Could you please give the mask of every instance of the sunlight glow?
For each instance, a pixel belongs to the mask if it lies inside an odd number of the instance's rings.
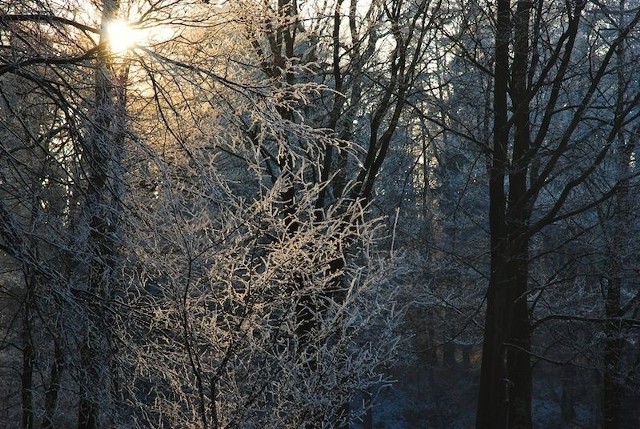
[[[144,37],[142,31],[133,28],[125,21],[118,20],[112,22],[107,25],[107,35],[109,44],[113,53],[118,54],[122,54],[136,45],[143,41]]]
[[[137,28],[132,26],[127,22],[123,20],[117,20],[107,24],[106,30],[108,42],[113,53],[118,55],[122,55],[138,46],[148,47],[168,41],[176,36],[176,31],[170,27],[165,25],[161,25],[150,27]]]

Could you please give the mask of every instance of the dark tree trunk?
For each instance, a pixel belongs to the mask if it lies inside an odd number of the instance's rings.
[[[506,339],[506,333],[508,305],[506,301],[505,267],[506,245],[505,217],[506,199],[504,186],[509,132],[507,128],[507,86],[509,78],[509,36],[511,24],[509,0],[498,0],[497,5],[497,21],[494,78],[494,130],[493,151],[489,168],[489,191],[490,205],[489,212],[491,259],[489,287],[487,292],[485,326],[476,425],[478,429],[497,428],[505,428],[506,420],[504,382],[506,375],[504,343]]]
[[[632,204],[629,189],[631,184],[629,178],[633,173],[631,166],[634,162],[635,152],[635,142],[632,137],[628,142],[621,128],[617,136],[617,173],[621,186],[615,198],[615,211],[613,217],[613,239],[610,247],[605,304],[605,316],[607,320],[604,328],[605,340],[603,353],[604,367],[602,394],[602,401],[603,429],[619,429],[621,425],[621,419],[623,388],[621,362],[625,347],[624,334],[624,329],[618,318],[622,316],[621,305],[621,294],[624,281],[624,261],[629,249],[627,228],[633,223],[631,216],[632,210]],[[617,85],[616,118],[623,118],[626,100],[626,90],[629,78],[625,74],[625,44],[621,43],[616,50],[617,74]],[[623,24],[626,0],[619,0],[619,20]]]
[[[97,429],[97,408],[92,401],[83,396],[80,400],[79,406],[78,423],[78,429]]]
[[[45,415],[44,415],[41,427],[43,429],[50,429],[54,428],[53,420],[57,407],[61,383],[62,373],[64,362],[64,354],[58,340],[54,338],[54,361],[50,370],[50,381],[45,393]]]
[[[96,60],[94,73],[95,83],[94,115],[89,134],[83,146],[83,158],[86,163],[86,200],[87,226],[90,232],[86,244],[87,252],[90,256],[86,279],[87,294],[81,294],[81,304],[84,308],[85,335],[79,350],[84,371],[78,408],[78,429],[96,429],[101,423],[101,416],[110,416],[112,388],[111,381],[112,355],[109,317],[107,307],[113,298],[114,290],[113,282],[117,256],[117,236],[122,197],[122,171],[121,166],[124,143],[124,129],[125,93],[123,88],[116,88],[116,83],[124,84],[126,80],[126,71],[119,77],[115,71],[113,61],[106,50],[100,52]],[[106,40],[106,25],[117,16],[120,5],[118,1],[104,0],[101,21],[101,41]]]
[[[471,360],[472,345],[466,344],[462,347],[462,367],[465,369],[470,369],[472,365]]]
[[[528,254],[524,248],[518,254],[520,259],[514,262],[516,275],[510,287],[513,294],[509,302],[511,319],[510,323],[511,327],[510,336],[507,341],[507,401],[508,405],[507,416],[507,428],[532,428],[531,402],[532,398],[532,380],[530,356],[531,343],[530,332],[529,311],[526,297],[528,274]]]
[[[363,420],[363,429],[373,429],[373,402],[371,393],[368,390],[363,393],[364,406],[366,411]]]
[[[527,195],[527,177],[530,163],[527,157],[530,135],[528,99],[527,91],[528,25],[531,3],[520,1],[512,23],[510,1],[500,0],[497,7],[496,52],[494,79],[494,138],[489,171],[491,268],[488,292],[478,407],[476,424],[477,428],[531,428],[531,403],[530,326],[527,299],[529,245],[528,224],[530,205]],[[510,82],[512,103],[514,108],[512,158],[509,163],[510,123],[508,117],[508,90]],[[512,26],[514,37],[514,53],[513,66],[510,72],[509,54]],[[505,190],[505,179],[508,173],[508,184]]]
[[[620,417],[622,394],[622,387],[619,380],[620,362],[624,344],[621,335],[621,327],[619,322],[614,319],[618,313],[619,309],[619,304],[620,284],[618,279],[611,279],[609,282],[607,295],[606,299],[607,315],[608,320],[605,327],[604,366],[602,407],[603,421],[603,429],[620,429]]]
[[[451,341],[447,341],[443,346],[443,365],[449,368],[454,368],[458,365],[455,358],[455,345]]]
[[[527,300],[529,269],[529,244],[528,225],[530,214],[530,203],[527,196],[527,181],[530,165],[529,150],[530,142],[529,97],[527,85],[529,46],[529,25],[531,1],[519,1],[514,19],[514,56],[511,77],[511,94],[514,111],[514,138],[511,168],[509,175],[509,188],[507,218],[507,224],[509,243],[508,247],[512,247],[510,264],[513,272],[509,288],[509,297],[507,303],[510,307],[510,330],[507,347],[507,364],[509,388],[508,405],[508,427],[513,428],[532,428],[531,403],[532,380],[530,354],[531,345],[529,311]]]
[[[22,321],[22,360],[21,389],[22,411],[22,429],[33,429],[34,424],[33,403],[33,374],[34,354],[31,331],[31,317],[33,302],[32,280],[30,275],[25,275],[26,280],[26,294],[24,300],[24,309]]]
[[[575,387],[575,367],[571,365],[565,365],[562,370],[562,386],[561,409],[562,426],[568,426],[576,416],[576,412],[574,407]]]

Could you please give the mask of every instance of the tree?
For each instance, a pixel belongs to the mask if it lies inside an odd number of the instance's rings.
[[[42,277],[40,292],[30,282],[16,287],[25,294],[22,358],[22,405],[25,427],[34,427],[40,409],[46,409],[42,426],[70,425],[68,415],[75,407],[78,427],[87,428],[138,421],[141,426],[164,424],[212,426],[233,425],[271,427],[344,424],[350,416],[341,410],[355,392],[379,380],[376,368],[393,354],[391,305],[383,302],[387,296],[377,257],[370,247],[377,223],[368,219],[362,199],[340,197],[327,206],[319,202],[329,180],[315,175],[322,169],[322,150],[353,152],[356,147],[319,127],[306,125],[296,116],[309,96],[326,90],[324,86],[294,79],[292,70],[280,75],[279,62],[272,75],[256,77],[243,51],[216,51],[210,39],[216,34],[230,47],[238,40],[238,18],[233,9],[196,3],[190,7],[160,2],[138,12],[138,28],[158,19],[179,29],[173,42],[141,43],[124,53],[111,50],[106,27],[115,18],[129,14],[124,5],[108,2],[96,8],[104,15],[100,26],[72,20],[72,6],[58,14],[42,5],[1,15],[2,28],[13,38],[27,42],[28,49],[18,55],[18,48],[2,57],[0,76],[34,84],[39,103],[52,106],[51,131],[33,136],[64,154],[45,152],[44,160],[60,167],[60,176],[34,177],[36,188],[55,180],[64,204],[50,208],[61,220],[54,232],[42,228],[23,252],[29,230],[20,219],[22,209],[3,207],[2,245],[7,258]],[[362,328],[380,317],[391,346],[373,350]],[[22,164],[7,164],[7,192],[24,195]],[[286,35],[294,12],[285,5],[261,24],[275,18],[278,37]],[[35,387],[34,370],[43,365],[52,368],[48,386]],[[57,33],[60,42],[35,45],[32,30]],[[51,348],[34,339],[37,331],[54,339]],[[27,140],[19,140],[20,149],[32,157],[36,153]],[[49,203],[41,199],[23,206],[36,209]],[[26,130],[20,113],[8,116]],[[290,40],[285,47],[288,60],[293,61]],[[53,240],[56,248],[38,251]],[[90,35],[73,45],[77,34]],[[63,257],[51,258],[54,251],[62,251]],[[32,323],[36,313],[43,324]],[[48,301],[56,305],[42,311]],[[345,192],[354,185],[344,182]]]
[[[514,12],[509,1],[500,1],[497,8],[494,81],[494,107],[493,144],[491,150],[490,187],[491,275],[487,297],[487,309],[477,427],[531,427],[531,368],[530,361],[531,339],[528,302],[529,246],[531,237],[548,225],[589,209],[610,197],[619,188],[617,184],[583,205],[566,210],[568,197],[591,176],[610,151],[621,125],[628,120],[637,99],[618,112],[608,125],[598,124],[607,137],[586,164],[572,175],[556,194],[548,209],[541,213],[536,207],[542,191],[552,182],[560,160],[575,148],[574,141],[580,141],[579,126],[589,122],[588,111],[601,106],[601,100],[593,95],[607,83],[605,77],[614,66],[615,51],[637,24],[640,16],[637,12],[604,47],[604,53],[594,65],[586,89],[568,111],[568,119],[557,138],[551,130],[551,124],[559,119],[558,109],[564,100],[561,89],[567,84],[566,78],[583,54],[577,42],[581,36],[585,3],[579,3],[560,10],[562,19],[566,24],[560,37],[555,41],[551,52],[542,54],[544,16],[543,2],[539,2],[534,10],[531,2],[519,1]],[[536,101],[535,110],[531,111],[531,104],[540,94],[543,100]],[[514,52],[512,60],[508,54],[511,48]],[[528,25],[533,21],[533,34]]]

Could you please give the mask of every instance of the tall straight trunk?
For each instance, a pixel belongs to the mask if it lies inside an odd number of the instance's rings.
[[[602,391],[602,429],[619,429],[621,422],[622,400],[623,394],[621,364],[625,344],[624,339],[623,327],[618,319],[621,315],[621,296],[624,279],[624,258],[629,248],[627,236],[629,227],[632,223],[631,215],[632,211],[629,190],[631,184],[629,178],[632,174],[631,168],[635,155],[635,143],[631,138],[628,142],[625,137],[624,128],[618,131],[617,140],[616,160],[618,180],[622,186],[615,197],[615,209],[613,217],[613,235],[610,247],[608,269],[608,281],[605,299],[605,311],[606,323],[604,327],[605,341],[603,353],[604,368]],[[624,67],[625,63],[625,44],[621,43],[616,49],[617,83],[616,117],[621,117],[625,108],[627,80]],[[618,0],[620,27],[624,27],[626,0]]]
[[[33,285],[32,276],[25,273],[26,285],[26,292],[23,307],[24,309],[22,317],[22,364],[21,385],[22,415],[22,429],[33,429],[34,422],[33,403],[33,378],[34,354],[31,331],[32,331],[32,321],[33,293],[32,289]]]
[[[509,391],[508,402],[508,425],[513,428],[532,428],[531,405],[532,380],[530,354],[531,345],[529,311],[527,301],[529,269],[529,244],[528,225],[530,214],[530,202],[527,197],[527,181],[530,165],[529,153],[530,139],[529,104],[527,83],[529,50],[529,25],[531,1],[518,1],[514,22],[514,51],[511,78],[514,115],[514,137],[511,167],[509,175],[509,188],[507,218],[508,237],[511,250],[512,279],[509,289],[508,305],[512,306],[510,313],[512,318],[510,322],[511,330],[509,334],[507,349]]]
[[[64,353],[58,339],[54,337],[54,361],[51,366],[49,384],[45,393],[45,412],[41,426],[42,429],[51,429],[55,427],[53,421],[57,407],[61,384],[64,362]],[[56,330],[60,330],[58,326]]]
[[[532,427],[531,403],[532,397],[532,378],[530,357],[531,341],[530,333],[529,312],[526,295],[528,276],[528,240],[523,239],[515,248],[513,264],[513,278],[509,286],[511,294],[507,304],[511,307],[509,314],[511,316],[509,337],[506,344],[507,352],[507,417],[507,427],[512,428],[523,429]]]
[[[117,222],[116,216],[119,211],[121,184],[121,172],[119,167],[124,135],[122,131],[123,106],[118,105],[125,99],[119,99],[115,86],[116,77],[108,46],[105,45],[97,58],[95,73],[95,101],[91,131],[83,148],[87,174],[86,207],[89,232],[87,250],[90,257],[87,278],[87,289],[90,295],[82,299],[92,300],[97,296],[100,302],[84,302],[86,313],[84,317],[86,332],[80,347],[81,360],[84,366],[86,385],[82,385],[78,408],[78,429],[97,429],[101,424],[102,419],[110,415],[111,397],[111,356],[109,326],[105,307],[113,297],[112,279],[115,266]],[[101,22],[101,44],[106,41],[106,25],[116,18],[120,5],[118,0],[104,0]]]
[[[507,88],[509,77],[509,37],[511,21],[509,0],[497,0],[497,20],[494,77],[494,98],[493,102],[494,114],[493,151],[489,168],[489,198],[490,254],[491,258],[489,286],[487,293],[484,335],[476,425],[480,429],[505,427],[506,421],[504,382],[506,376],[504,343],[507,335],[506,330],[507,320],[505,316],[508,309],[505,278],[506,234],[505,221],[506,195],[504,187],[509,133],[507,126],[508,115]]]
[[[24,310],[22,316],[22,351],[23,363],[21,379],[22,419],[22,429],[33,429],[35,424],[34,411],[34,389],[33,380],[37,362],[36,344],[34,342],[34,315],[38,314],[37,299],[39,292],[36,288],[42,277],[37,271],[25,263],[22,268],[24,278],[25,292],[23,306]],[[31,198],[30,205],[30,230],[38,227],[37,221],[41,214],[41,178],[46,176],[46,164],[43,164],[39,170],[38,174],[34,176],[30,191]],[[35,254],[39,253],[38,245],[34,243],[29,243]],[[45,157],[48,151],[43,151],[40,156]],[[24,140],[29,141],[28,134]]]
[[[624,344],[621,335],[621,328],[620,323],[615,320],[619,313],[620,307],[620,299],[621,279],[617,276],[609,279],[606,297],[606,315],[607,321],[605,327],[605,344],[603,353],[604,363],[604,371],[602,391],[602,412],[603,418],[602,429],[620,429],[620,417],[622,393],[622,387],[619,380],[620,362]],[[618,265],[617,261],[614,265]]]
[[[512,21],[510,1],[500,0],[497,7],[496,52],[494,76],[494,136],[492,156],[489,170],[491,270],[487,299],[480,386],[476,425],[478,429],[493,428],[531,428],[531,369],[529,351],[531,345],[529,315],[526,296],[528,279],[529,237],[527,228],[530,215],[530,203],[527,197],[527,178],[530,163],[528,157],[530,133],[527,85],[528,57],[528,26],[531,3],[520,1]],[[513,124],[514,128],[511,158],[509,163],[510,125],[508,114],[508,84],[511,83],[511,97],[514,110]],[[512,70],[510,70],[509,52],[512,30],[514,35],[514,56]]]

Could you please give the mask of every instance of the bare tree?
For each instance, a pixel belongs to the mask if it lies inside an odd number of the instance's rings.
[[[580,141],[580,125],[589,122],[588,111],[601,106],[601,99],[594,94],[608,83],[605,77],[615,66],[615,51],[637,25],[640,15],[637,11],[604,48],[604,54],[593,65],[591,76],[578,101],[567,112],[568,118],[557,138],[551,131],[551,125],[561,117],[557,113],[563,100],[562,93],[568,74],[585,54],[577,42],[585,27],[581,25],[584,13],[597,13],[593,8],[581,3],[561,9],[561,22],[567,23],[549,53],[542,53],[544,13],[543,3],[518,2],[514,11],[508,1],[498,2],[495,52],[493,145],[490,149],[490,191],[491,275],[487,299],[487,309],[477,427],[531,427],[531,340],[528,302],[529,248],[530,238],[546,226],[589,209],[610,197],[618,189],[619,183],[584,204],[568,208],[567,200],[594,172],[610,152],[620,127],[629,119],[637,103],[637,97],[622,110],[617,112],[603,132],[606,137],[585,165],[569,177],[543,213],[537,209],[542,191],[555,180],[554,174],[560,166],[559,161],[576,147],[574,142]],[[541,93],[543,98],[532,112],[531,103]],[[513,59],[508,55],[511,48],[514,52]]]
[[[322,167],[321,151],[330,147],[354,154],[357,147],[297,118],[309,98],[328,88],[310,81],[296,82],[290,70],[257,79],[242,51],[225,51],[211,42],[217,35],[232,50],[241,17],[230,7],[193,3],[192,9],[161,2],[136,11],[114,1],[94,6],[103,15],[101,24],[73,20],[75,9],[55,11],[39,4],[1,15],[2,31],[19,44],[3,52],[0,68],[4,94],[11,79],[37,87],[37,99],[51,115],[48,132],[36,131],[2,150],[36,156],[42,140],[50,150],[41,156],[61,171],[30,178],[32,198],[55,183],[61,202],[55,207],[41,197],[26,205],[37,212],[46,207],[61,219],[52,232],[52,223],[42,222],[29,242],[29,223],[20,221],[22,208],[3,206],[2,255],[22,267],[26,281],[16,289],[24,293],[21,334],[23,426],[34,427],[39,409],[44,409],[43,428],[69,424],[68,413],[75,408],[80,429],[111,425],[173,425],[267,427],[312,425],[324,428],[350,418],[341,410],[355,392],[380,379],[376,368],[393,354],[393,312],[385,275],[372,245],[377,223],[366,218],[366,203],[357,198],[338,198],[329,206],[317,205],[329,183],[327,178],[310,180]],[[139,30],[156,22],[172,25],[171,42],[149,40],[116,53],[108,24],[131,13]],[[24,193],[24,166],[8,162],[3,178],[3,192]],[[9,133],[35,127],[7,100]],[[372,348],[363,327],[377,320],[390,347]],[[285,5],[277,11],[278,38],[286,36],[294,12]],[[34,375],[40,366],[50,368],[49,380],[37,389]],[[51,44],[37,45],[34,34],[52,32]],[[46,333],[53,345],[43,347],[35,332]],[[288,60],[292,60],[290,41],[285,42]]]

